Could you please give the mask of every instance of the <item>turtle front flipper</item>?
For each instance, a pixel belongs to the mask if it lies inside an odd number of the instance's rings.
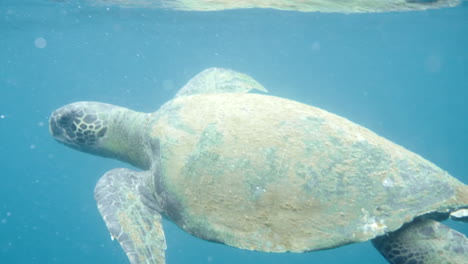
[[[462,234],[437,221],[425,219],[427,220],[417,220],[398,230],[392,233],[375,238],[372,243],[389,262],[395,264],[465,264],[468,259],[468,239]]]
[[[142,175],[150,172],[137,172],[126,169],[115,169],[108,172],[100,179],[95,188],[95,198],[100,212],[113,239],[117,239],[129,258],[131,264],[165,264],[165,251],[166,247],[165,238],[162,226],[161,215],[155,210],[150,208],[143,203],[142,199],[148,198],[142,196],[141,188],[146,188],[141,184],[146,175]]]

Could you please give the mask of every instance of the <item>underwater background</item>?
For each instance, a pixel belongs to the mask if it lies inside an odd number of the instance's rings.
[[[96,207],[93,195],[94,186],[101,175],[112,168],[129,166],[119,162],[74,151],[55,142],[48,132],[48,115],[58,107],[76,101],[101,101],[151,113],[167,101],[193,76],[208,67],[225,67],[248,74],[265,86],[271,95],[287,98],[322,108],[351,120],[430,160],[463,182],[468,184],[468,2],[454,8],[427,11],[368,14],[335,14],[291,12],[260,9],[213,12],[185,12],[155,9],[126,8],[110,5],[94,7],[80,1],[0,0],[0,263],[10,264],[57,263],[129,263],[117,241],[112,241]],[[350,245],[336,249],[300,254],[272,254],[247,251],[200,240],[185,233],[169,221],[164,221],[168,248],[166,256],[168,264],[203,263],[299,264],[324,263],[387,263],[369,242]],[[449,225],[468,235],[468,225],[447,221]]]

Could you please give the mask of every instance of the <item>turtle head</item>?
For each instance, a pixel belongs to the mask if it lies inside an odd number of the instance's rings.
[[[108,121],[101,115],[97,114],[107,112],[113,108],[113,106],[108,104],[84,102],[79,102],[77,103],[70,104],[58,109],[52,113],[49,123],[50,132],[57,141],[74,148],[88,152],[92,152],[97,148],[98,148],[108,129]]]
[[[149,159],[144,151],[144,123],[147,114],[137,112],[121,107],[103,103],[93,102],[76,102],[60,108],[53,112],[49,121],[49,130],[53,137],[59,142],[77,150],[101,156],[115,158],[129,163],[139,168],[146,169],[149,167]]]

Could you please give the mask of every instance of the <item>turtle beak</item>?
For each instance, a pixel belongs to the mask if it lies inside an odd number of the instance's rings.
[[[51,134],[57,141],[71,145],[76,145],[73,141],[73,136],[77,128],[74,122],[77,116],[76,109],[71,105],[67,105],[54,111],[51,116],[49,120],[49,130]]]
[[[70,118],[65,114],[64,116],[64,111],[60,111],[63,109],[59,109],[55,111],[54,111],[51,116],[49,120],[49,131],[52,136],[58,141],[62,143],[69,143],[68,137],[67,136],[65,132],[67,128],[63,126],[67,123],[66,121]]]
[[[61,136],[63,132],[57,125],[57,120],[56,122],[57,115],[56,111],[54,112],[53,112],[49,120],[49,131],[51,135],[55,138]]]

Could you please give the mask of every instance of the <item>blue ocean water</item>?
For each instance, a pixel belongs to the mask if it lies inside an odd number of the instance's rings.
[[[331,14],[290,12],[267,10],[240,10],[210,13],[200,12],[180,12],[150,9],[126,9],[111,5],[94,7],[75,1],[19,0],[0,0],[0,9],[0,263],[10,264],[53,263],[129,263],[117,242],[111,240],[97,209],[93,197],[94,185],[103,173],[115,167],[128,167],[122,163],[73,151],[55,142],[49,134],[47,124],[49,114],[56,108],[74,101],[102,101],[150,113],[168,100],[194,75],[208,67],[225,67],[249,74],[265,86],[270,94],[295,100],[322,108],[347,118],[372,130],[433,162],[464,182],[468,184],[468,128],[466,103],[468,96],[468,2],[455,8],[418,12],[371,14]],[[297,263],[386,263],[369,242],[351,245],[331,250],[299,254],[271,254],[246,251],[203,241],[186,234],[173,224],[165,220],[166,237],[168,242],[167,263],[243,263],[268,264]],[[448,221],[447,223],[468,235],[468,225]]]

